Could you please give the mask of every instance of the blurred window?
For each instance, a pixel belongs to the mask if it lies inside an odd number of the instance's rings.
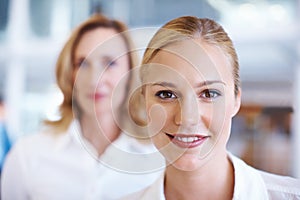
[[[1,33],[5,32],[5,31],[7,27],[8,22],[9,6],[9,0],[0,0],[0,35],[2,35]]]
[[[35,35],[41,37],[49,36],[50,35],[51,17],[53,6],[54,1],[42,0],[30,0],[30,7],[29,5],[30,13],[30,21],[31,27]]]
[[[29,3],[30,22],[32,31],[34,37],[58,37],[67,33],[74,27],[79,23],[84,20],[89,16],[90,8],[90,1],[74,0],[30,0]]]

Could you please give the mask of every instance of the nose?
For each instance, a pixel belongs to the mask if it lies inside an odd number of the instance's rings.
[[[94,63],[92,65],[91,63],[90,74],[89,76],[91,84],[95,86],[95,85],[99,85],[104,83],[105,82],[106,82],[109,77],[107,77],[107,73],[105,71],[104,67],[98,65]]]
[[[190,97],[182,99],[183,100],[179,101],[177,111],[175,115],[175,122],[177,125],[184,126],[196,126],[199,121],[200,117],[200,113],[196,97],[191,95]]]

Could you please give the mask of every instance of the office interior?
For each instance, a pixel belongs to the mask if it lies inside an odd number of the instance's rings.
[[[129,28],[146,28],[133,37],[135,41],[146,44],[153,33],[148,27],[157,28],[172,18],[184,15],[192,15],[200,17],[212,18],[220,23],[230,35],[235,45],[239,57],[242,86],[242,106],[238,114],[233,120],[232,133],[228,147],[230,151],[244,159],[247,163],[257,168],[279,174],[292,176],[300,178],[300,115],[299,111],[300,103],[300,24],[299,20],[300,0],[162,0],[30,0],[0,0],[0,92],[5,98],[5,120],[10,139],[15,142],[18,138],[36,132],[44,119],[57,119],[57,108],[62,101],[62,97],[55,83],[55,64],[59,51],[73,28],[93,13],[100,12],[106,15],[123,21],[128,24]]]

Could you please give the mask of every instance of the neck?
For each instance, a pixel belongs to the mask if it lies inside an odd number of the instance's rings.
[[[227,158],[226,151],[224,156],[218,156],[217,160],[211,160],[199,169],[195,171],[183,171],[178,169],[171,165],[168,166],[166,170],[165,187],[165,195],[167,200],[171,199],[173,200],[186,199],[193,200],[206,199],[210,199],[223,200],[232,199],[233,195],[234,183],[234,172],[233,167],[231,161]]]
[[[102,155],[102,154],[109,145],[119,136],[120,132],[120,131],[112,116],[108,116],[108,115],[102,117],[98,117],[97,119],[93,116],[87,116],[83,115],[82,117],[81,115],[80,123],[83,137],[89,141],[94,147],[96,150],[98,154],[98,156]]]

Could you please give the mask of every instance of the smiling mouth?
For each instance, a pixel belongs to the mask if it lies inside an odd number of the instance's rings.
[[[165,133],[170,139],[172,143],[173,143],[178,146],[182,148],[192,148],[200,146],[204,142],[209,138],[209,136],[195,135],[176,134],[174,135],[167,133]]]

